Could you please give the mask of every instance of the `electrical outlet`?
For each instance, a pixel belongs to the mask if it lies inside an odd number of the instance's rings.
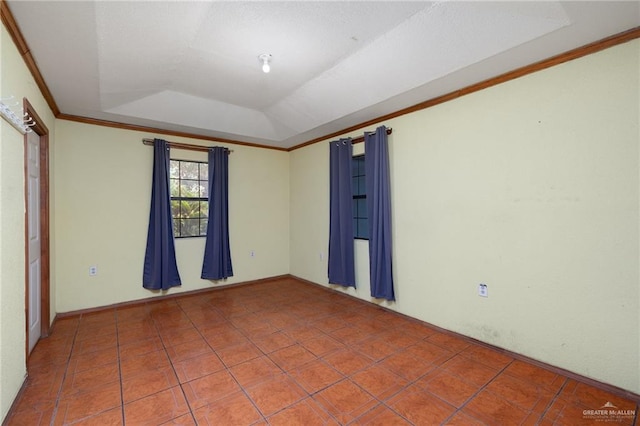
[[[478,295],[481,297],[488,297],[488,286],[485,284],[480,283],[478,286]]]
[[[98,272],[97,270],[97,266],[94,265],[89,267],[89,276],[96,276]]]
[[[253,250],[251,250],[250,255],[250,257],[254,258],[255,256],[255,251]]]

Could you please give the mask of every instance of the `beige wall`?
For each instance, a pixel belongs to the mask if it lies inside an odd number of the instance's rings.
[[[66,312],[158,296],[164,293],[142,289],[142,277],[149,213],[153,152],[153,148],[142,144],[142,138],[158,136],[144,133],[58,120],[56,126],[57,142],[54,154],[57,168],[55,183],[56,238],[55,242],[57,291],[56,298],[58,312]],[[240,146],[229,146],[234,150],[230,158],[229,192],[230,240],[235,276],[224,282],[213,282],[200,279],[204,249],[204,238],[177,239],[175,243],[182,286],[169,290],[170,294],[286,274],[289,270],[289,177],[288,152]],[[172,149],[172,158],[206,160],[206,153]],[[204,142],[175,137],[166,139],[196,144]],[[98,275],[89,277],[90,265],[97,265]]]
[[[397,302],[383,304],[413,317],[632,391],[640,393],[639,242],[639,40],[384,123],[395,130],[390,140],[393,200],[394,254]],[[28,97],[51,132],[51,235],[52,241],[51,314],[159,296],[140,287],[150,195],[152,149],[141,144],[140,139],[157,135],[55,120],[3,26],[1,35],[0,96]],[[200,238],[175,241],[183,286],[169,291],[175,293],[289,273],[326,285],[328,221],[328,149],[325,142],[287,153],[234,145],[230,163],[230,225],[235,277],[222,284],[199,279],[204,241]],[[0,119],[0,419],[5,416],[25,377],[23,136]],[[368,301],[367,242],[357,241],[356,248],[358,289],[348,292]],[[174,150],[175,158],[204,159],[203,154]],[[489,299],[477,297],[478,282],[489,284]],[[89,277],[88,266],[98,265],[98,276]],[[183,138],[170,137],[178,142],[203,143]]]
[[[381,123],[394,128],[390,141],[396,303],[384,303],[390,308],[436,325],[637,393],[640,389],[639,324],[639,169],[640,41],[637,40],[433,107]],[[291,274],[327,285],[328,207],[328,145],[320,143],[291,152]],[[347,292],[369,301],[367,243],[358,241],[356,247],[358,289]],[[489,298],[477,296],[478,283],[488,283]]]
[[[0,419],[4,418],[21,386],[26,374],[25,347],[25,228],[24,213],[25,209],[24,168],[24,136],[4,120],[0,119],[0,302]],[[54,143],[54,118],[14,45],[3,25],[0,37],[1,48],[0,65],[0,98],[12,96],[16,98],[6,104],[20,102],[19,106],[12,108],[17,112],[22,106],[22,98],[27,98],[50,131],[50,146]],[[55,303],[52,299],[51,311],[53,319],[55,312]],[[51,280],[51,290],[55,293],[55,280]]]

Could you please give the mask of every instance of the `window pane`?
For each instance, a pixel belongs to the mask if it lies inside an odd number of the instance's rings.
[[[365,178],[364,176],[361,176],[352,178],[353,194],[355,196],[361,195],[365,195],[366,194],[365,187]]]
[[[181,200],[181,218],[196,218],[200,217],[199,201],[191,201]]]
[[[182,161],[180,169],[180,177],[183,179],[199,179],[199,163],[195,162]]]
[[[200,163],[200,170],[199,179],[202,180],[208,181],[208,164],[206,163]]]
[[[179,195],[179,180],[177,179],[170,179],[170,196],[173,197],[178,197]]]
[[[367,218],[367,214],[366,199],[357,199],[357,217],[360,218]]]
[[[368,221],[365,217],[364,219],[357,219],[358,223],[358,227],[359,237],[362,238],[369,238],[368,231]]]
[[[199,229],[200,231],[199,224],[199,219],[181,219],[181,237],[190,236],[199,236],[200,234]]]
[[[170,160],[170,178],[178,178],[179,176],[179,169],[180,161],[176,160]]]
[[[208,198],[208,185],[206,181],[200,181],[199,189],[200,193],[200,197],[204,198]]]
[[[180,197],[200,197],[199,193],[199,189],[200,185],[198,180],[186,180],[182,179],[180,183]]]
[[[171,201],[172,217],[175,218],[179,218],[180,216],[180,201],[178,200],[173,200]]]
[[[204,218],[200,220],[200,235],[205,236],[206,236],[207,228],[208,219]]]
[[[200,216],[205,218],[208,217],[208,207],[209,203],[206,201],[201,201],[200,204]]]
[[[180,220],[178,219],[174,219],[173,221],[174,237],[178,237],[181,236],[180,233]]]
[[[364,155],[360,156],[353,157],[352,166],[352,176],[360,176],[365,174],[364,167]]]

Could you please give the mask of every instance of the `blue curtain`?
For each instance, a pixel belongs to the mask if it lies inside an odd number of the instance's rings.
[[[369,226],[369,248],[371,297],[395,300],[393,285],[392,260],[391,208],[390,193],[390,186],[387,131],[385,126],[379,126],[374,133],[365,133],[365,167],[367,195],[367,206]]]
[[[181,285],[181,281],[177,267],[174,242],[173,224],[170,201],[169,178],[169,168],[170,160],[168,142],[158,139],[154,139],[154,157],[152,191],[148,233],[143,272],[143,287],[152,290],[166,290],[172,287]]]
[[[209,148],[208,156],[209,200],[209,208],[205,249],[201,278],[215,280],[225,279],[233,275],[232,261],[230,252],[228,218],[228,149],[220,147]]]
[[[355,287],[354,242],[352,205],[353,201],[352,194],[352,144],[351,139],[343,139],[330,143],[330,229],[328,259],[328,273],[329,283]]]

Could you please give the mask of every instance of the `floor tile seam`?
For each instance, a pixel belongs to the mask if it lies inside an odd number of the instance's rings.
[[[556,392],[554,396],[549,402],[545,408],[540,416],[538,423],[545,417],[555,402],[559,400],[562,393],[564,389],[568,384],[569,382],[569,378],[565,376],[565,379],[563,383]]]
[[[185,401],[187,405],[189,413],[195,424],[197,425],[197,421],[194,412],[195,410],[193,409],[184,389],[183,384],[179,382],[179,378],[178,381],[178,385]],[[177,416],[168,421],[170,421],[183,415],[185,414],[181,414]],[[162,390],[158,392],[158,393],[166,391],[167,389]],[[123,414],[124,412],[124,405],[123,407]],[[171,387],[169,388],[168,389],[171,389]]]
[[[294,405],[295,405],[308,399],[311,399],[316,407],[324,413],[331,419],[335,420],[336,422],[340,424],[337,418],[334,417],[333,414],[328,411],[318,402],[317,402],[315,398],[307,392],[307,395],[301,399],[296,401],[293,403],[273,413],[268,416],[264,416],[265,421],[270,425],[269,419],[280,413],[285,411]],[[312,409],[315,413],[317,410],[312,407]]]
[[[383,402],[379,398],[368,391],[361,386],[350,377],[352,376],[348,376],[343,379],[331,385],[332,386],[334,386],[346,380],[347,380],[352,384],[368,395],[379,404]]]
[[[399,374],[387,367],[380,365],[390,372],[399,377],[408,381],[407,386],[406,384],[405,388],[417,383],[420,380],[429,375],[433,372],[439,369],[445,363],[457,355],[458,354],[453,354],[448,358],[444,361],[439,364],[435,364],[434,362],[428,362],[426,363],[435,367],[431,369],[424,373],[423,373],[414,379],[409,379]],[[374,365],[380,364],[396,353],[394,353],[374,363]]]
[[[292,380],[301,388],[307,393],[309,397],[311,397],[334,385],[335,385],[347,378],[350,377],[337,370],[323,360],[321,359],[317,359],[328,367],[332,369],[342,377],[340,379],[330,384],[326,385],[319,389],[313,392],[310,392],[305,389],[302,384],[298,383],[294,376],[292,376],[290,372],[285,372],[289,377]]]
[[[177,386],[170,386],[169,388],[163,389],[132,401],[128,401],[125,405],[124,400],[123,386],[122,379],[122,373],[120,376],[120,388],[122,404],[122,410],[123,426],[125,423],[125,406],[153,395],[156,395],[174,387],[179,386],[180,390],[189,410],[192,419],[196,424],[195,416],[183,387],[181,383],[172,360],[167,351],[167,347],[160,334],[160,330],[155,318],[152,318],[153,323],[160,338],[160,342],[162,345],[162,349],[169,362],[175,378],[176,378]],[[171,418],[169,421],[182,416],[187,413],[183,413],[175,417]],[[120,352],[118,349],[118,360],[120,357]]]
[[[575,379],[570,379],[569,377],[565,377],[564,383],[560,387],[550,402],[545,410],[544,414],[545,416],[551,407],[555,402],[562,401],[568,404],[576,405],[582,408],[587,409],[591,409],[581,401],[562,397],[562,393],[571,380],[575,380],[579,384],[585,384]],[[634,421],[639,420],[637,419],[638,413],[638,408],[640,405],[636,401],[636,418]],[[593,387],[588,385],[586,386]],[[595,388],[599,390],[599,388]]]
[[[262,348],[256,343],[252,341],[255,346],[259,349],[266,355],[277,351],[283,349],[287,348],[294,345],[298,343],[299,342],[294,341],[294,342],[278,348],[274,350],[268,351],[267,351]]]
[[[363,417],[372,412],[380,407],[385,408],[389,410],[398,417],[399,417],[406,421],[409,425],[416,426],[413,422],[408,419],[388,405],[387,405],[385,401],[381,401],[380,403],[351,421],[344,426],[353,426],[360,425],[359,420]],[[442,423],[445,424],[447,423]]]
[[[559,390],[553,391],[551,386],[547,384],[543,384],[530,379],[522,375],[519,375],[509,371],[505,371],[504,374],[509,377],[535,386],[551,393],[557,392]],[[560,374],[553,373],[558,377],[564,378],[562,385],[561,384],[560,389],[563,388],[566,382],[569,378]],[[543,369],[548,372],[551,370]],[[532,364],[526,363],[529,365],[534,365]]]
[[[263,419],[268,423],[266,424],[270,424],[268,419],[274,416],[279,413],[284,411],[297,404],[309,398],[313,398],[305,391],[307,390],[302,389],[302,390],[305,395],[291,403],[283,407],[268,415],[263,414],[258,408],[258,412],[262,415]]]
[[[626,401],[635,404],[638,408],[639,403],[632,399],[627,398],[621,395],[616,394],[608,391],[588,384],[577,379],[573,379],[565,376],[566,381],[563,387],[569,384],[570,381],[575,381],[577,385],[583,385],[589,388],[606,393],[616,398],[620,398]],[[575,398],[569,397],[571,396],[576,396],[572,394],[569,396],[564,397],[561,395],[560,391],[555,399],[561,399],[568,403],[572,403],[581,407],[585,409],[592,409],[594,408],[588,405],[583,401]]]
[[[254,408],[262,420],[268,423],[267,418],[262,412],[259,408],[255,402],[248,393],[246,388],[240,384],[230,371],[229,374],[231,375],[238,385],[240,389],[240,391],[251,404]]]
[[[175,366],[172,360],[167,351],[167,346],[164,340],[162,339],[157,321],[153,317],[152,319],[153,323],[159,336],[163,351],[168,360],[177,383],[177,385],[169,387],[145,396],[136,400],[135,401],[138,401],[147,397],[158,394],[174,387],[179,386],[184,399],[187,405],[189,413],[196,424],[197,424],[193,410],[178,376]],[[134,401],[130,401],[126,404],[124,404],[124,397],[123,399],[123,417],[125,410],[125,406],[134,402]],[[169,420],[170,421],[187,413],[183,413]],[[176,303],[179,307],[181,311],[185,312],[180,305]],[[193,323],[189,317],[189,321],[193,324]],[[198,333],[202,336],[198,329]]]
[[[502,397],[501,395],[497,394],[489,389],[486,390],[498,398],[518,408],[527,413],[527,417],[532,414],[538,416],[536,424],[540,423],[553,403],[559,396],[562,390],[568,381],[568,378],[561,388],[557,391],[555,396],[550,401],[542,413],[535,413],[532,409],[528,409],[521,406]],[[458,411],[463,411],[463,409],[495,380],[504,373],[507,368],[517,360],[513,359],[504,367],[488,382],[484,385],[461,405]],[[464,413],[466,415],[470,414]],[[526,418],[522,421],[526,420]]]
[[[411,380],[404,377],[392,370],[381,364],[387,359],[385,358],[371,365],[357,371],[350,375],[349,377],[354,376],[354,375],[364,371],[367,369],[375,366],[383,368],[388,372],[399,378],[407,381],[407,383],[403,386],[402,390],[403,390],[416,383],[425,376],[431,373],[432,370],[422,375],[415,379]]]
[[[504,367],[498,368],[492,365],[489,365],[486,363],[477,359],[478,358],[473,358],[467,355],[463,352],[458,353],[461,357],[462,356],[468,360],[481,365],[485,367],[500,371],[501,372],[515,361],[515,358],[512,358]]]
[[[515,360],[512,360],[511,362],[496,373],[488,382],[481,386],[468,398],[462,403],[458,409],[458,411],[461,411],[473,400],[492,383],[495,379],[503,373]],[[497,395],[499,398],[505,400],[501,396]],[[459,377],[457,374],[455,376]],[[454,373],[449,373],[452,374]],[[462,380],[465,381],[467,380]],[[529,411],[531,410],[526,410]]]
[[[58,414],[60,402],[62,397],[62,392],[65,381],[66,381],[72,354],[73,354],[73,348],[75,344],[80,322],[78,319],[73,335],[71,347],[71,350],[68,356],[67,362],[65,364],[63,376],[56,396],[55,403],[53,410],[50,424],[53,426],[56,418]]]
[[[227,369],[229,368],[226,365],[222,360],[217,352],[211,345],[202,332],[196,325],[181,305],[177,303],[181,311],[186,315],[190,322],[197,332],[200,337],[202,338],[209,348],[218,358],[221,364]],[[173,369],[179,384],[181,385],[173,360],[169,355],[167,350],[167,346],[162,338],[158,325],[154,319],[154,323],[164,349]],[[196,355],[189,360],[197,357]],[[180,360],[185,362],[186,360]]]
[[[265,354],[264,356],[266,356],[269,360],[271,362],[285,374],[289,374],[289,370],[285,369],[283,365],[282,367],[278,361],[277,363],[277,359],[271,356],[272,355],[279,351],[274,351],[269,354]],[[311,362],[311,361],[304,363],[294,368],[298,368],[302,367]],[[287,348],[282,348],[285,349]]]
[[[258,346],[254,343],[254,339],[258,339],[258,340],[262,337],[268,336],[272,334],[274,334],[280,331],[281,330],[277,330],[273,332],[267,334],[261,335],[253,336],[246,332],[242,329],[238,329],[239,332],[253,344],[256,346]]]
[[[480,391],[479,390],[466,400],[458,407],[447,401],[438,395],[418,385],[418,382],[437,371],[445,371],[438,366],[435,366],[435,368],[413,380],[408,382],[400,391],[396,392],[393,396],[397,395],[410,387],[415,385],[421,390],[429,394],[443,402],[455,408],[456,409],[454,413],[461,410],[463,406],[476,396]],[[385,399],[384,403],[392,398],[391,397]],[[486,387],[493,379],[484,386]]]
[[[382,404],[383,404],[390,400],[402,392],[406,390],[409,385],[406,385],[395,391],[394,391],[383,397],[382,397],[375,395],[373,396]],[[370,395],[374,395],[370,393],[369,391]]]
[[[450,348],[446,347],[445,346],[444,344],[440,344],[436,342],[429,340],[429,338],[427,338],[422,341],[425,341],[436,346],[437,346],[442,349],[447,350],[454,353],[456,355],[460,354],[465,350],[469,347],[468,346],[462,349],[452,351]],[[456,337],[456,340],[460,340],[462,339],[457,339]]]
[[[118,334],[119,328],[117,320],[117,311],[115,312],[116,322],[116,354],[118,365],[118,370],[120,386],[120,403],[122,424],[125,425],[126,423],[124,407],[124,396],[122,370],[121,364],[120,349],[119,332]]]
[[[479,363],[482,367],[487,368],[491,370],[496,372],[496,373],[487,384],[482,387],[486,386],[505,371],[516,359],[512,359],[508,364],[503,367],[499,369],[494,367],[487,366],[486,364]],[[461,354],[457,353],[459,354],[454,354],[438,366],[439,368],[445,365],[449,361]],[[458,377],[465,382],[474,385],[476,384],[468,381],[464,377],[452,372],[449,373]],[[467,360],[478,364],[476,361],[467,357],[463,357]]]
[[[457,414],[462,413],[469,416],[468,414],[463,413],[463,407],[475,397],[477,393],[470,397],[461,404],[460,407],[456,407],[452,404],[442,398],[438,395],[427,390],[424,390],[431,395],[435,397],[449,405],[454,407],[456,409],[445,419],[444,419],[441,425],[447,425]],[[474,416],[470,416],[476,420],[478,420]]]
[[[224,371],[232,378],[239,388],[240,390],[251,403],[259,414],[262,420],[266,421],[266,417],[262,413],[253,400],[248,394],[244,386],[240,383],[231,370],[231,367],[227,366],[225,362],[220,357],[216,350],[211,346],[206,338],[202,334],[196,326],[197,331],[205,341],[209,347],[218,358],[224,369],[181,383],[178,377],[178,382],[189,407],[192,416],[197,425],[194,412],[184,390],[183,386],[195,380]],[[170,361],[175,374],[177,375],[173,361],[169,358]],[[228,321],[229,325],[239,331],[235,325]],[[255,347],[266,356],[266,354],[252,342]],[[284,372],[275,362],[269,358],[274,364]],[[251,359],[235,365],[239,365],[254,359]],[[199,407],[195,410],[202,408],[203,407]],[[164,348],[164,341],[163,346]]]

